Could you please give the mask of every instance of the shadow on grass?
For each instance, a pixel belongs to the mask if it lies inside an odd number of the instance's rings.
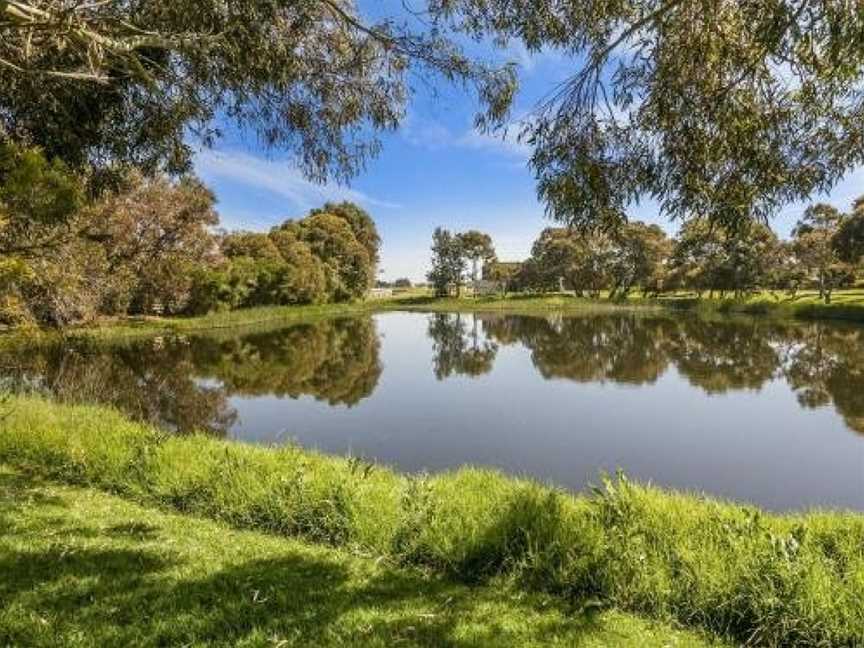
[[[494,588],[469,588],[409,571],[373,567],[371,563],[285,543],[285,552],[269,549],[266,557],[222,565],[206,557],[206,535],[192,558],[182,552],[178,538],[185,528],[171,530],[149,523],[122,521],[110,527],[80,525],[49,510],[37,510],[24,526],[0,534],[0,645],[62,646],[72,637],[86,637],[85,645],[360,645],[487,646],[520,645],[499,615],[505,614],[529,624],[533,642],[566,636],[575,638],[598,630],[594,615],[541,615],[529,601],[507,597]],[[0,473],[0,510],[14,510],[21,498],[37,501],[39,488],[28,488],[18,477]],[[243,536],[241,555],[253,555],[248,546],[252,534]]]

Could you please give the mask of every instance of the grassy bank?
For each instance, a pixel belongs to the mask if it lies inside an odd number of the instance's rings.
[[[609,310],[625,308],[643,308],[698,312],[706,314],[723,313],[759,315],[786,318],[839,320],[864,322],[864,290],[849,290],[836,293],[831,304],[824,304],[815,292],[803,292],[793,297],[778,293],[760,292],[743,299],[698,297],[691,293],[675,293],[649,298],[635,294],[626,299],[610,299],[605,293],[597,300],[565,294],[514,294],[506,296],[447,298],[438,299],[420,296],[387,302],[390,309],[396,305],[403,310],[438,311],[465,311],[470,312],[497,311],[529,314],[533,312],[579,310]]]
[[[122,339],[168,334],[182,335],[203,331],[281,323],[310,322],[344,315],[348,316],[372,312],[386,302],[373,300],[365,302],[300,306],[272,306],[221,312],[198,317],[134,317],[103,320],[86,326],[70,327],[60,331],[48,329],[19,329],[7,330],[0,338],[0,343],[17,344],[23,341],[30,343],[50,343],[64,337],[86,337],[105,340]]]
[[[41,646],[308,646],[559,646],[704,647],[721,645],[688,633],[618,612],[579,612],[543,594],[526,595],[503,582],[491,587],[467,587],[413,570],[400,569],[342,551],[251,532],[237,531],[218,523],[145,508],[95,490],[60,486],[33,478],[0,466],[0,568],[3,574],[0,584],[0,645]]]
[[[258,325],[314,321],[327,318],[398,310],[429,312],[503,312],[528,314],[547,311],[600,311],[627,308],[663,309],[698,312],[703,314],[724,313],[758,315],[786,318],[839,320],[864,322],[864,290],[837,291],[831,304],[823,304],[815,292],[802,292],[793,297],[765,292],[752,295],[745,299],[698,298],[691,293],[675,293],[653,298],[644,298],[636,294],[624,300],[611,300],[605,294],[596,300],[565,294],[512,294],[507,296],[435,298],[426,291],[415,290],[403,294],[353,303],[298,306],[271,306],[215,313],[197,317],[134,317],[102,320],[94,324],[63,329],[62,336],[83,336],[107,340],[150,336],[162,334],[183,334]],[[8,330],[0,338],[0,344],[35,343],[48,343],[62,337],[58,331],[36,329]]]
[[[501,578],[527,592],[546,592],[577,607],[615,609],[720,634],[737,641],[772,646],[855,646],[864,635],[864,516],[848,513],[813,513],[789,516],[768,515],[750,507],[664,492],[618,480],[591,497],[576,497],[532,482],[508,478],[496,472],[469,468],[433,477],[408,477],[361,461],[327,457],[293,448],[264,449],[199,437],[168,437],[103,408],[56,405],[40,399],[16,398],[8,402],[0,430],[0,460],[40,477],[105,490],[142,503],[207,517],[232,526],[318,542],[474,584]]]

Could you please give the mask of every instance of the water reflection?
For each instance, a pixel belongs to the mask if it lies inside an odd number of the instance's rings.
[[[439,380],[453,374],[477,375],[491,371],[499,346],[521,345],[530,350],[532,362],[543,378],[602,383],[607,381],[636,385],[653,384],[673,366],[690,384],[710,395],[742,390],[758,390],[774,379],[782,379],[794,390],[801,407],[814,408],[833,405],[850,429],[864,434],[864,327],[831,323],[806,323],[751,319],[704,320],[697,317],[648,316],[639,314],[611,314],[571,317],[556,315],[536,317],[497,315],[438,315],[431,316],[428,334],[433,339],[435,373]]]
[[[237,423],[237,412],[230,402],[232,396],[275,396],[296,398],[308,395],[332,405],[354,405],[373,392],[382,370],[379,358],[379,340],[372,319],[339,319],[222,339],[217,337],[157,338],[123,344],[101,344],[79,339],[61,345],[5,351],[0,357],[4,385],[15,390],[47,393],[63,401],[111,404],[132,417],[177,432],[205,431],[223,436]]]
[[[864,328],[852,325],[771,321],[767,319],[705,319],[658,314],[617,313],[598,315],[529,317],[494,314],[436,314],[412,317],[409,326],[416,327],[425,316],[434,376],[440,382],[457,376],[478,377],[492,373],[504,347],[522,347],[530,354],[530,363],[543,378],[598,384],[653,385],[668,371],[675,371],[693,387],[709,395],[761,389],[772,381],[785,381],[803,408],[833,407],[851,429],[864,434]],[[238,424],[236,398],[272,397],[297,399],[305,395],[332,406],[354,406],[374,393],[382,374],[379,337],[373,317],[329,320],[274,330],[184,338],[157,338],[125,344],[100,344],[79,340],[62,345],[4,351],[0,356],[0,368],[5,386],[48,393],[64,401],[109,403],[135,418],[178,432],[204,430],[223,436]],[[410,376],[401,374],[396,380],[408,381]]]
[[[442,380],[453,375],[479,376],[491,372],[499,346],[488,340],[481,340],[477,317],[470,317],[470,327],[462,314],[448,314],[440,313],[431,315],[428,328],[428,335],[432,342],[434,372],[437,379]]]

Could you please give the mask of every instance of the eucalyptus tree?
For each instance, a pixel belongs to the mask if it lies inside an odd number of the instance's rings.
[[[832,243],[834,249],[841,261],[852,264],[858,264],[864,256],[864,196],[860,196],[853,204],[853,210],[844,220],[835,234]]]
[[[626,297],[634,286],[642,286],[644,293],[657,292],[662,282],[663,267],[671,252],[671,243],[663,230],[657,225],[649,225],[636,220],[621,227],[614,238],[615,252],[611,260],[611,271],[612,277],[611,296]]]
[[[845,219],[845,215],[831,205],[823,204],[815,204],[807,208],[793,231],[793,245],[797,259],[815,278],[819,291],[819,295],[826,303],[830,303],[833,291],[851,284],[854,280],[854,268],[839,257],[835,244],[835,239]]]
[[[348,223],[356,238],[365,249],[373,266],[372,273],[376,275],[377,265],[380,260],[380,251],[381,239],[374,221],[368,212],[356,204],[348,201],[344,201],[340,203],[325,203],[322,207],[311,210],[308,216],[313,216],[320,213],[327,213],[339,217]]]
[[[766,219],[785,204],[831,188],[848,171],[864,162],[864,13],[859,2],[828,0],[652,0],[562,2],[558,0],[431,0],[432,10],[457,22],[469,34],[521,40],[531,53],[554,47],[573,56],[573,73],[525,120],[523,136],[535,148],[531,162],[537,175],[539,192],[554,217],[573,225],[614,227],[624,221],[627,207],[641,197],[655,198],[664,214],[683,219],[695,214],[733,228],[752,219]]]
[[[613,266],[618,251],[611,236],[598,232],[588,233],[568,228],[546,228],[534,243],[531,252],[531,258],[524,268],[525,274],[524,278],[532,288],[543,290],[558,290],[564,287],[574,290],[580,295],[587,291],[590,296],[599,298],[600,292],[614,283]]]
[[[481,103],[480,122],[500,123],[512,100],[516,80],[511,67],[487,67],[466,56],[444,28],[428,28],[406,9],[374,23],[363,18],[352,0],[245,0],[237,3],[218,0],[0,0],[0,134],[42,146],[49,158],[59,157],[73,166],[130,163],[145,171],[181,172],[190,169],[194,139],[212,144],[221,134],[216,118],[233,128],[254,130],[265,144],[293,152],[300,167],[312,178],[348,178],[380,147],[374,132],[391,129],[403,121],[412,75],[463,82],[476,89]]]
[[[77,234],[70,220],[86,203],[85,190],[80,178],[60,160],[49,160],[38,150],[0,141],[0,256],[32,257],[44,254],[47,250]]]
[[[772,272],[780,261],[781,245],[773,231],[762,223],[745,223],[735,231],[713,224],[706,219],[693,219],[685,223],[675,241],[668,265],[667,287],[693,289],[699,297],[706,291],[712,294],[718,290],[722,296],[729,290],[740,296],[744,292],[771,285],[775,278]]]
[[[88,237],[99,241],[108,262],[107,273],[115,279],[115,286],[108,296],[112,302],[110,313],[147,313],[159,308],[164,313],[177,314],[185,309],[189,301],[193,282],[192,275],[195,270],[212,264],[217,256],[217,242],[210,229],[220,222],[215,209],[215,196],[199,181],[189,176],[174,182],[166,177],[146,178],[134,173],[123,190],[107,194],[88,211]]]
[[[433,234],[431,269],[427,274],[427,278],[433,286],[437,296],[448,296],[452,289],[456,287],[457,293],[461,290],[466,264],[465,257],[459,237],[446,229],[437,226]]]
[[[478,278],[478,273],[479,265],[481,261],[485,264],[495,258],[495,249],[491,238],[488,234],[475,230],[468,230],[468,231],[457,234],[464,255],[471,263],[471,277],[472,281],[476,282]]]

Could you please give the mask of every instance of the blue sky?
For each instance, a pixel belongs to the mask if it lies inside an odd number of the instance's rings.
[[[224,140],[212,150],[201,151],[196,158],[196,172],[216,193],[223,226],[230,229],[265,230],[289,217],[297,217],[328,200],[352,200],[362,205],[374,217],[382,237],[382,277],[391,280],[405,275],[415,281],[423,280],[427,270],[432,230],[440,225],[457,231],[476,228],[491,234],[501,260],[525,259],[539,231],[551,224],[544,216],[543,206],[537,201],[533,177],[526,164],[531,150],[516,141],[515,132],[503,139],[477,134],[471,126],[477,103],[460,88],[437,84],[435,94],[421,84],[416,88],[404,126],[397,132],[383,136],[383,152],[348,186],[314,184],[304,179],[287,157],[264,151],[252,138]],[[574,69],[573,61],[552,51],[531,56],[515,45],[494,55],[519,64],[522,88],[514,110],[515,117],[525,113]],[[846,209],[856,195],[864,194],[864,167],[849,175],[827,196],[816,197]],[[790,205],[772,223],[779,236],[786,236],[805,205]],[[632,207],[630,217],[658,223],[674,234],[675,225],[657,217],[654,205],[645,203]]]

